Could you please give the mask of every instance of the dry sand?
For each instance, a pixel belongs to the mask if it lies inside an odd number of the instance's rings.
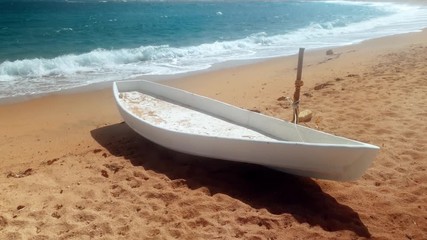
[[[256,166],[195,157],[167,150],[141,137],[121,121],[109,90],[47,96],[30,101],[0,105],[0,239],[356,239],[361,238],[384,239],[427,239],[427,46],[427,32],[419,33],[402,35],[370,41],[357,45],[334,49],[334,55],[326,55],[324,51],[306,52],[304,65],[301,109],[311,109],[314,113],[314,119],[305,125],[328,132],[378,145],[382,150],[373,165],[360,180],[352,182],[334,182],[293,176]],[[166,83],[286,120],[291,118],[291,109],[283,97],[292,97],[295,74],[296,56],[206,73]]]

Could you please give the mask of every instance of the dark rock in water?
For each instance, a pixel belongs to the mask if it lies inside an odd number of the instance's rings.
[[[334,53],[332,49],[330,49],[326,51],[326,55],[333,55]]]

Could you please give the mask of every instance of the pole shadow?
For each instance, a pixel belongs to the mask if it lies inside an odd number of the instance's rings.
[[[190,189],[197,189],[203,187],[208,188],[211,194],[222,193],[239,200],[257,209],[264,208],[273,214],[290,214],[299,222],[321,227],[326,231],[332,231],[349,230],[361,237],[371,237],[369,231],[355,211],[349,207],[339,203],[331,196],[324,192],[316,182],[309,178],[295,176],[256,165],[199,157],[173,151],[151,142],[139,135],[124,123],[120,123],[92,130],[90,135],[113,155],[127,159],[135,166],[141,166],[145,169],[164,174],[172,180],[183,179]]]

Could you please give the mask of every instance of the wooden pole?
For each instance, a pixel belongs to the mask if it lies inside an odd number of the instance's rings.
[[[301,86],[303,86],[303,81],[301,80],[302,76],[303,61],[304,51],[305,50],[304,48],[300,48],[299,51],[298,61],[297,74],[295,84],[295,89],[293,101],[293,118],[292,122],[298,123],[299,108],[300,90]]]

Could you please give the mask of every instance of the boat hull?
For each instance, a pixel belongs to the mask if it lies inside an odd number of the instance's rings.
[[[355,180],[361,177],[371,164],[379,149],[378,147],[299,126],[274,118],[242,109],[211,99],[181,90],[146,81],[123,81],[114,83],[113,91],[120,113],[127,124],[139,134],[153,142],[173,150],[189,154],[212,158],[257,164],[277,169],[288,173],[302,176],[341,181]],[[212,115],[270,135],[275,135],[276,139],[272,141],[257,141],[238,138],[220,137],[180,132],[157,126],[142,119],[127,108],[120,97],[121,92],[136,91],[152,96],[166,98],[171,102],[175,102],[198,110],[202,110]],[[286,140],[286,132],[282,132],[283,129],[287,130],[289,136]],[[298,141],[300,137],[307,141]],[[274,127],[280,127],[277,131]],[[189,100],[184,99],[189,96]]]

